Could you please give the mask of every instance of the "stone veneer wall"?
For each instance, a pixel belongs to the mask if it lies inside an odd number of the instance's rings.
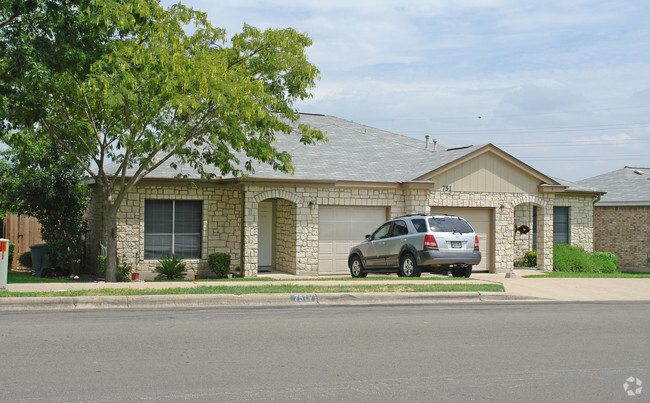
[[[201,259],[186,259],[189,277],[192,273],[192,269],[196,269],[201,275],[206,276],[210,275],[207,259],[208,255],[216,252],[229,253],[231,257],[231,271],[239,267],[240,253],[240,241],[241,193],[238,187],[198,184],[195,188],[183,183],[175,185],[163,185],[142,183],[127,195],[118,213],[117,228],[118,255],[120,261],[131,265],[134,271],[140,271],[142,279],[149,279],[155,276],[154,268],[157,264],[157,260],[144,260],[144,207],[146,199],[203,200],[203,215]]]
[[[256,184],[229,185],[225,186],[205,183],[193,188],[183,184],[173,185],[142,184],[128,195],[118,215],[118,257],[145,275],[151,273],[157,261],[143,261],[144,243],[144,199],[184,199],[203,200],[204,213],[202,259],[188,260],[188,266],[196,267],[204,273],[207,268],[207,257],[209,253],[222,252],[231,254],[231,269],[242,267],[244,276],[257,276],[258,203],[268,199],[276,199],[276,251],[274,264],[281,270],[301,275],[314,275],[318,273],[318,218],[319,206],[371,206],[388,207],[391,217],[429,211],[434,206],[494,208],[494,271],[505,271],[512,268],[517,252],[514,224],[524,217],[523,211],[534,204],[538,205],[538,268],[545,270],[552,270],[552,241],[553,205],[571,206],[571,242],[593,251],[593,213],[591,196],[567,195],[548,193],[536,195],[476,192],[446,192],[415,188],[399,189],[390,187],[382,188],[307,186],[268,186]]]
[[[284,199],[278,199],[276,205],[276,222],[274,234],[276,239],[276,249],[274,262],[275,270],[295,274],[297,270],[296,265],[296,250],[297,246],[296,237],[296,204]]]
[[[533,212],[534,204],[526,203],[515,207],[514,212],[514,220],[513,229],[523,225],[529,226],[530,230],[527,234],[521,234],[515,231],[514,234],[514,245],[513,243],[515,260],[521,260],[524,256],[525,252],[536,249],[536,245],[533,245]]]
[[[647,260],[650,249],[650,206],[611,206],[603,207],[596,205],[594,215],[595,250],[613,252],[619,257],[618,270],[645,270],[647,266]]]

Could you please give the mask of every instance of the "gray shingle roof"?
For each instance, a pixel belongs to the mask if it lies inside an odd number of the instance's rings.
[[[596,205],[598,206],[617,205],[650,205],[650,168],[627,167],[607,173],[582,180],[577,182],[578,185],[599,189],[607,192]]]
[[[328,142],[311,145],[302,145],[297,134],[285,135],[279,134],[276,141],[277,149],[289,152],[293,156],[294,174],[290,175],[273,170],[271,166],[253,162],[254,171],[249,178],[289,180],[332,181],[397,182],[408,182],[476,150],[483,146],[471,146],[466,148],[448,151],[442,146],[437,146],[437,151],[433,151],[433,144],[426,150],[424,141],[326,115],[302,114],[300,122],[327,133]],[[187,174],[191,178],[198,178],[198,174],[190,166],[179,166],[178,170],[172,169],[169,161],[150,174],[146,178],[172,178],[179,173]],[[107,167],[107,172],[115,171],[116,167]],[[223,178],[233,178],[228,175]]]
[[[327,133],[328,142],[306,145],[299,142],[299,135],[295,134],[286,135],[278,134],[276,140],[277,149],[289,152],[293,156],[294,174],[290,175],[273,170],[271,166],[253,162],[254,172],[248,177],[256,179],[322,181],[339,181],[393,183],[411,182],[431,172],[483,148],[488,145],[477,145],[453,149],[448,149],[438,144],[436,151],[431,143],[427,149],[424,141],[327,115],[301,114],[300,122]],[[171,168],[172,158],[146,177],[154,179],[169,179],[181,173],[193,179],[199,179],[198,173],[189,166],[179,164],[178,171]],[[588,192],[591,188],[564,181],[559,181],[573,190]],[[231,175],[221,175],[216,169],[212,172],[226,179],[234,177]],[[106,172],[113,172],[117,169],[116,165],[106,167]],[[135,170],[129,170],[126,175],[132,175]],[[245,163],[246,157],[242,156],[240,160]]]

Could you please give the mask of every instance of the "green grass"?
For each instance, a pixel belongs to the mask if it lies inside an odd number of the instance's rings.
[[[65,279],[55,279],[35,277],[31,273],[25,272],[10,271],[8,271],[7,282],[8,284],[29,283],[61,283],[68,282],[71,280]]]
[[[624,272],[602,273],[576,272],[550,272],[546,274],[534,275],[522,276],[528,278],[650,278],[650,273],[640,273]]]
[[[128,288],[66,291],[56,292],[10,292],[6,291],[0,292],[0,297],[51,297],[102,296],[156,295],[201,294],[231,294],[235,295],[267,293],[355,293],[362,292],[366,293],[379,292],[504,292],[503,286],[499,284],[399,284],[365,285],[326,286],[308,285],[303,286],[297,285],[264,285],[251,287],[239,286],[204,286],[188,288],[148,289],[134,289]]]

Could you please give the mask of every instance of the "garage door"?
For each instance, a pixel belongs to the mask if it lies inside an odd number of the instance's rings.
[[[491,222],[492,209],[447,207],[431,207],[431,213],[445,213],[460,216],[467,220],[476,232],[479,238],[479,243],[482,256],[481,263],[472,270],[481,271],[490,271],[492,265],[491,261],[492,257],[493,246],[491,234],[492,223]]]
[[[347,263],[348,254],[351,247],[362,242],[366,234],[371,233],[386,220],[387,207],[358,207],[336,206],[320,206],[319,211],[319,274],[349,274]]]

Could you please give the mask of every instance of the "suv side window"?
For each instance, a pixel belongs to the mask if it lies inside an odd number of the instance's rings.
[[[380,227],[373,233],[372,238],[374,240],[386,238],[390,237],[389,233],[390,225],[391,227],[391,222],[389,222],[384,224]]]
[[[427,232],[426,222],[425,219],[413,219],[411,221],[415,229],[418,233]]]
[[[408,229],[405,221],[399,220],[394,222],[393,227],[391,232],[391,236],[396,236],[407,235],[408,233]]]

